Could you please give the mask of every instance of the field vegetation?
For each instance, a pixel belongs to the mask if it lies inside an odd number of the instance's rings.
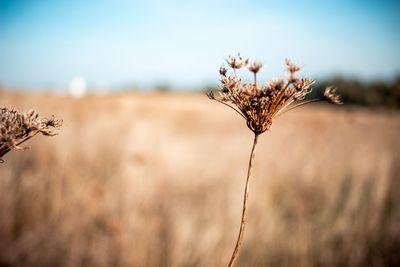
[[[148,267],[158,266],[217,267],[226,265],[236,239],[241,213],[243,187],[253,135],[245,126],[242,119],[224,106],[213,103],[204,94],[167,92],[161,93],[128,92],[106,96],[88,96],[78,99],[57,95],[15,93],[0,91],[0,104],[22,110],[34,109],[47,118],[53,114],[63,119],[62,129],[56,137],[37,136],[24,144],[30,150],[7,153],[0,164],[0,266],[87,267],[93,266]],[[253,169],[246,232],[236,266],[348,266],[400,266],[400,115],[398,111],[373,110],[351,106],[333,107],[326,104],[317,104],[299,108],[282,116],[260,137]]]

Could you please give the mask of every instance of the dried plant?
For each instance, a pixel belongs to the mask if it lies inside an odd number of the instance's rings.
[[[238,255],[244,232],[247,214],[247,206],[249,191],[249,184],[256,147],[259,135],[270,129],[274,119],[286,112],[294,108],[310,103],[325,100],[329,103],[334,104],[342,104],[341,100],[339,96],[335,94],[335,88],[329,87],[325,90],[324,97],[307,101],[304,100],[305,96],[311,92],[311,87],[315,81],[306,77],[298,78],[296,74],[300,71],[300,67],[294,64],[289,60],[285,61],[288,73],[288,77],[283,79],[269,81],[266,85],[257,84],[257,75],[261,70],[263,66],[260,62],[255,62],[249,65],[249,59],[243,59],[239,54],[238,57],[230,56],[227,60],[228,65],[233,71],[229,75],[227,67],[221,67],[219,71],[221,84],[217,97],[212,91],[207,93],[208,97],[221,103],[232,109],[245,119],[248,127],[254,134],[254,138],[249,161],[244,196],[242,214],[239,232],[235,247],[228,265],[229,267],[233,266]],[[248,66],[248,70],[253,73],[254,77],[253,82],[247,83],[242,81],[237,75],[237,70]]]
[[[14,109],[4,108],[0,108],[0,160],[7,153],[13,149],[24,149],[20,145],[37,134],[40,133],[46,136],[53,136],[57,134],[55,130],[57,130],[61,126],[62,122],[57,119],[53,116],[50,118],[41,118],[35,111],[31,110],[25,113],[20,113]]]

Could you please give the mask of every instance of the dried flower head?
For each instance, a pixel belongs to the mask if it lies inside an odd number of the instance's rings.
[[[260,62],[253,62],[248,68],[250,72],[251,72],[255,74],[261,71],[263,67],[263,64]]]
[[[228,65],[233,69],[239,69],[246,66],[248,64],[249,60],[250,59],[245,59],[240,56],[240,54],[237,55],[239,56],[229,56],[227,60],[226,60]]]
[[[324,96],[327,102],[331,104],[343,104],[342,100],[340,95],[337,95],[336,90],[336,88],[332,86],[330,86],[325,89]]]
[[[287,67],[287,69],[290,75],[291,74],[295,74],[300,71],[301,68],[297,65],[292,62],[291,60],[287,59],[285,59],[285,63]]]
[[[289,77],[283,79],[273,80],[264,85],[257,84],[256,75],[262,67],[262,63],[254,63],[248,68],[254,75],[254,81],[250,83],[243,82],[240,78],[237,77],[235,71],[233,75],[229,75],[226,67],[222,72],[220,69],[220,81],[221,83],[218,97],[212,93],[208,93],[209,98],[215,100],[228,106],[233,109],[245,119],[249,128],[257,135],[269,130],[274,119],[285,111],[290,109],[298,105],[302,105],[309,102],[303,101],[306,95],[311,92],[311,87],[315,81],[306,77],[298,78],[296,75],[300,68],[289,60],[285,61],[289,75]],[[238,58],[230,56],[227,62],[233,71],[248,63],[247,59],[245,60],[239,56]],[[340,104],[340,98],[334,94],[333,88],[328,88],[325,94],[325,98],[329,103]]]
[[[20,113],[14,109],[0,108],[0,158],[13,149],[23,149],[20,145],[37,134],[40,133],[46,136],[52,136],[57,134],[56,131],[61,125],[63,123],[54,117],[49,118],[41,118],[35,111],[31,110],[25,113]]]

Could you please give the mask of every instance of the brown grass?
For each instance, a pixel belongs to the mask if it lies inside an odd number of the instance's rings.
[[[14,152],[6,155],[0,169],[0,266],[223,266],[234,242],[241,210],[241,201],[236,195],[242,188],[245,175],[247,152],[251,144],[251,133],[243,127],[243,121],[222,106],[211,103],[204,96],[193,94],[173,94],[137,93],[106,97],[88,97],[76,100],[65,97],[34,95],[26,96],[0,92],[0,104],[14,106],[20,110],[32,108],[44,115],[56,114],[64,120],[63,131],[55,138],[38,137],[28,142],[29,153]],[[323,106],[312,106],[287,114],[275,122],[271,131],[260,137],[263,143],[259,148],[253,171],[254,175],[246,236],[237,266],[395,266],[399,264],[400,232],[400,197],[397,191],[400,185],[400,142],[398,135],[400,128],[400,114],[342,107],[338,110]]]

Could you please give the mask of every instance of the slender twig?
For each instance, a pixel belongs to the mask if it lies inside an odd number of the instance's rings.
[[[258,139],[258,134],[255,134],[252,148],[249,160],[248,167],[246,182],[246,184],[244,194],[242,213],[240,228],[236,244],[229,263],[227,267],[232,267],[238,255],[239,250],[241,245],[245,228],[246,221],[247,215],[247,205],[249,193],[249,185],[254,156],[255,156],[255,151]]]
[[[35,132],[24,138],[13,146],[13,148],[18,148],[16,149],[24,150],[24,148],[19,147],[21,144],[32,138],[40,132],[38,131]],[[10,151],[11,151],[11,148],[9,147],[5,147],[3,151],[3,149],[0,149],[0,158],[2,157]]]
[[[232,109],[245,119],[247,118],[239,111],[232,106],[218,99],[214,98],[213,100],[217,101],[218,102],[227,106]]]
[[[319,102],[325,100],[322,98],[318,99],[315,99],[307,101],[302,102],[296,105],[294,105],[290,107],[287,109],[282,109],[273,117],[276,118],[293,109],[310,103]]]

